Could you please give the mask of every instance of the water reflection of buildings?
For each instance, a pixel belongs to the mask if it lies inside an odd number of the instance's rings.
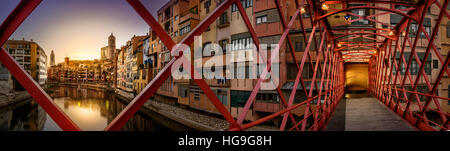
[[[45,122],[47,121],[47,116],[44,110],[33,101],[30,101],[23,104],[15,106],[3,108],[4,109],[0,109],[0,131],[39,131],[43,130]]]
[[[114,96],[104,91],[98,91],[86,89],[82,89],[62,87],[53,87],[53,91],[50,95],[58,106],[83,130],[103,130],[106,125],[112,121],[127,105]],[[21,104],[0,108],[0,131],[38,131],[47,130],[54,131],[59,130],[53,120],[50,119],[46,113],[38,104],[33,101],[29,101]],[[154,131],[169,130],[156,121],[149,115],[139,112],[121,129],[127,131]]]
[[[50,94],[51,98],[56,98],[55,101],[58,105],[65,110],[68,115],[72,117],[77,116],[73,114],[86,114],[84,113],[78,113],[81,112],[90,112],[90,115],[96,114],[105,119],[105,123],[95,123],[102,125],[106,125],[112,121],[127,105],[121,101],[116,97],[110,93],[103,91],[94,90],[86,89],[82,89],[63,87],[54,87],[54,93]],[[147,115],[142,114],[138,112],[121,130],[132,131],[157,131],[163,129],[162,126]],[[68,112],[71,108],[79,108],[79,112]],[[91,127],[93,126],[80,125],[83,123],[77,123],[77,121],[73,121],[81,127]],[[80,120],[87,120],[84,118],[93,118],[91,117],[84,117]],[[87,130],[102,130],[100,129],[84,129]],[[103,127],[97,125],[97,128]],[[61,100],[62,104],[58,104]]]

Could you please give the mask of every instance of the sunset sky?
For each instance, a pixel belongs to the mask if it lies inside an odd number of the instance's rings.
[[[148,32],[149,27],[125,0],[44,0],[9,39],[32,39],[36,42],[45,50],[49,59],[51,50],[55,50],[55,55],[56,63],[62,62],[66,54],[72,60],[98,59],[100,56],[100,49],[108,44],[107,38],[112,32],[116,37],[116,46],[119,48],[123,45],[134,35],[144,35]],[[20,1],[18,0],[0,0],[0,19],[2,23],[4,20]],[[156,18],[156,11],[165,4],[169,0],[140,0]]]

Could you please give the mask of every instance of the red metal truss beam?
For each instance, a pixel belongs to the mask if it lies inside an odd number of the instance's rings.
[[[157,90],[170,75],[172,71],[171,70],[173,64],[177,59],[181,58],[183,54],[181,54],[171,60],[155,77],[143,90],[139,95],[134,98],[132,102],[111,122],[105,130],[118,130],[125,125],[128,120],[132,117]],[[174,48],[170,44],[174,44],[165,31],[160,29],[159,24],[142,4],[139,0],[127,0],[128,2],[146,22],[154,22],[152,23],[148,23],[163,42],[167,42],[163,44],[168,44],[168,48],[175,51],[180,48]],[[180,42],[183,44],[189,45],[192,44],[194,40],[194,36],[200,35],[203,31],[207,29],[209,25],[213,23],[222,13],[228,9],[235,0],[228,0],[223,3],[219,6],[204,20],[191,32]],[[230,124],[230,128],[239,126],[231,115],[228,111],[218,99],[216,95],[212,91],[203,79],[194,79],[194,80],[204,92],[211,102],[218,110]],[[198,73],[196,73],[191,63],[191,77],[195,77]],[[161,35],[167,35],[165,36],[159,36]]]
[[[422,74],[424,78],[425,82],[426,85],[429,91],[431,91],[432,87],[431,87],[429,78],[428,77],[426,74],[426,72],[422,70],[419,74]],[[414,53],[410,55],[414,55],[415,60],[418,65],[421,66],[422,63],[417,54],[418,53]],[[441,109],[438,100],[437,101],[434,97],[433,100],[435,104],[436,104],[439,111],[441,111]],[[409,73],[407,74],[411,84],[412,82],[413,84],[412,80],[411,75]],[[440,112],[441,117],[444,119],[446,119],[444,113]],[[411,43],[409,39],[409,37],[405,37],[405,38],[410,45],[411,45]],[[420,108],[421,106],[420,101],[418,101],[418,104]],[[416,101],[418,97],[418,96],[416,93]],[[406,64],[404,60],[404,57],[403,59],[403,63]],[[447,71],[449,70],[444,70]]]
[[[432,46],[434,53],[435,51],[436,56],[441,63],[442,66],[444,63],[444,59],[443,61],[442,56],[436,47],[434,43],[432,45],[431,43],[431,48]],[[430,38],[427,32],[422,32],[428,41],[430,41]],[[425,31],[424,27],[422,26],[424,25],[418,27],[423,31]],[[446,70],[447,74],[449,74],[450,76],[450,71],[448,69]]]
[[[435,3],[439,8],[443,8],[438,1],[435,1]],[[447,18],[450,19],[450,16],[448,12],[447,11],[443,14],[446,15]],[[444,6],[445,6],[445,5],[444,4]]]
[[[21,68],[14,58],[12,58],[6,50],[2,48],[0,52],[0,60],[4,65],[10,72],[28,92],[41,107],[43,108],[62,130],[71,131],[77,131],[81,129],[59,108],[39,85],[32,78],[23,68]],[[5,20],[0,27],[0,46],[2,46],[14,32],[41,2],[43,0],[22,0],[18,5]]]
[[[279,5],[279,0],[274,0],[279,14],[279,16],[281,19],[282,24],[284,28],[285,31],[287,28],[285,21],[283,12],[280,3]],[[294,63],[295,63],[297,68],[299,71],[301,70],[299,65],[298,64],[296,58],[295,60],[295,55],[291,41],[291,39],[288,32],[288,34],[287,39],[288,37],[288,42],[291,54],[294,59]],[[304,77],[300,76],[300,79],[302,83],[302,85],[304,85],[303,78]],[[305,96],[308,96],[306,92],[306,88],[305,90],[304,88]],[[283,128],[279,128],[282,130],[284,129],[284,126],[281,127]],[[322,46],[318,48],[320,49],[324,48]],[[295,123],[295,121],[294,120],[294,124],[297,125],[299,125]],[[316,58],[318,59],[321,57]],[[306,37],[306,36],[307,35],[303,36]],[[316,88],[317,90],[317,85]],[[320,56],[320,52],[319,55]],[[312,82],[311,84],[313,84]],[[290,112],[289,114],[291,114]],[[297,128],[296,126],[295,128]],[[311,87],[312,89],[312,86]],[[321,87],[320,88],[321,90]]]
[[[297,74],[293,90],[292,90],[289,98],[289,102],[288,106],[292,106],[294,100],[299,78],[302,76],[303,67],[304,67],[306,59],[306,55],[303,55],[302,58],[300,68],[301,66],[301,69]],[[307,108],[306,106],[302,127],[301,130],[304,131],[305,129],[306,120],[304,120],[308,117],[306,115],[310,114],[307,112],[305,112],[310,110],[310,103],[308,100],[307,104]],[[308,43],[305,49],[305,53],[307,53],[308,50],[309,52],[309,47],[311,46],[311,42],[313,39],[315,31],[316,26],[313,26],[313,29],[310,35]],[[286,122],[287,122],[286,114],[291,112],[289,112],[285,113],[285,114],[280,127],[280,130],[284,130]],[[312,80],[310,90],[312,90],[315,82],[313,81]],[[306,96],[311,97],[310,93]],[[304,86],[303,89],[306,89]],[[317,57],[318,59],[319,57],[319,56]],[[320,53],[318,54],[320,55]]]
[[[270,64],[270,61],[266,59],[266,56],[260,54],[260,42],[254,29],[252,26],[248,16],[243,6],[242,5],[241,1],[236,1],[237,6],[240,13],[244,21],[244,22],[252,37],[253,42],[255,43],[257,52],[259,52],[261,58],[264,63]],[[276,89],[279,96],[285,108],[287,107],[287,103],[281,90],[277,85]],[[294,124],[296,123],[295,119],[291,113],[290,115],[289,115]],[[289,35],[288,38],[291,50],[292,52],[293,48],[290,39]],[[269,72],[272,78],[276,76],[271,73],[273,72]],[[271,78],[272,81],[275,86],[276,82]],[[238,124],[242,124],[241,121],[238,121]],[[267,70],[270,71],[271,67]],[[259,78],[262,79],[263,75]],[[281,19],[284,21],[284,20],[282,17]],[[295,61],[295,57],[293,56],[294,57],[294,61]],[[288,28],[286,27],[284,26],[284,28]]]
[[[320,71],[319,65],[321,61],[319,60],[321,55],[319,52],[319,56],[316,57],[316,62],[313,74],[313,78],[311,82],[311,87],[314,85],[312,84],[317,82],[316,81],[318,67]],[[314,126],[315,130],[318,130],[318,116],[321,104],[321,98],[319,98],[317,102],[318,102],[316,106],[316,112],[314,118]],[[318,50],[322,50],[324,53],[323,46],[325,41],[325,37],[327,36],[322,36],[321,42],[319,46],[320,49]],[[324,74],[322,74],[320,83],[319,92],[320,93],[322,89],[324,77]],[[328,52],[328,47],[326,47],[326,50],[324,58],[324,67],[326,66],[326,60],[325,62]],[[310,89],[309,95],[311,98],[313,90],[313,89]],[[326,30],[323,32],[325,33],[328,31]],[[309,110],[306,110],[306,112],[309,112]],[[324,68],[322,70],[323,71],[326,69]]]
[[[441,7],[441,10],[435,25],[435,27],[431,36],[431,39],[428,44],[423,60],[426,60],[430,52],[431,46],[436,38],[438,30],[444,14],[445,11],[446,13],[446,7]],[[434,95],[436,90],[438,86],[439,85],[444,73],[444,71],[447,71],[447,67],[449,62],[449,56],[448,54],[444,64],[439,73],[438,77],[434,83],[433,89],[429,92],[429,94]],[[416,125],[417,125],[421,122],[422,122],[424,114],[430,103],[431,99],[432,98],[428,97],[424,107],[422,109],[419,118],[415,124]],[[416,80],[413,87],[413,91],[415,91],[416,86],[417,88],[417,83],[419,82],[421,74],[419,74],[416,78]],[[426,63],[422,63],[420,67],[419,71],[423,71]],[[443,6],[447,6],[449,1],[450,0],[445,0],[443,4]],[[419,24],[419,26],[424,26],[421,24]],[[443,119],[444,122],[447,119]],[[420,32],[416,33],[419,34]],[[408,108],[405,109],[408,110]],[[408,103],[409,104],[410,100]]]
[[[351,35],[372,35],[381,36],[387,38],[387,39],[396,40],[395,38],[381,34],[377,33],[369,32],[353,32],[355,33],[350,33],[338,36],[332,39],[331,40],[333,41],[340,38]]]
[[[359,28],[332,28],[331,31],[334,32],[345,33],[348,31],[390,31],[390,29],[380,28],[368,28],[363,27]],[[346,32],[341,32],[343,30]]]
[[[307,2],[309,6],[312,6],[310,10],[309,8],[307,13],[312,14],[312,8],[313,10],[314,8],[315,13],[318,13],[315,8],[314,6],[316,5],[310,3],[312,3],[312,2],[308,0],[302,0],[301,4],[298,3],[298,1],[295,1],[296,7],[297,9],[301,9],[300,5],[301,6],[303,6],[305,1]],[[301,27],[302,32],[304,36],[303,36],[305,44],[310,42],[306,39],[307,35],[304,27],[302,15],[299,15],[299,20]],[[310,68],[312,69],[313,67],[313,63],[311,58],[311,53],[309,50],[307,54],[308,56],[307,60],[308,58]],[[313,34],[314,46],[314,47],[316,51],[316,55],[318,56],[319,51],[317,47],[316,38],[315,34]],[[314,17],[312,16],[309,17],[311,25],[313,26],[315,25],[312,18]],[[318,30],[321,31],[322,31],[322,29],[319,22],[319,26]],[[316,89],[317,92],[317,84],[314,84],[315,87],[310,89]],[[309,94],[308,96],[306,92],[305,95],[308,99],[309,98]],[[301,81],[302,82],[303,82],[303,77],[300,77]],[[329,36],[333,36],[332,34],[328,34]],[[328,28],[329,28],[329,26],[325,26]],[[304,84],[302,83],[302,85],[303,86]],[[297,18],[296,16],[295,18]],[[309,107],[308,108],[309,110]]]
[[[328,120],[333,112],[335,107],[338,104],[336,103],[334,105],[332,101],[331,103],[332,96],[327,95],[326,94],[324,99],[326,102],[326,103],[324,102],[323,107],[325,111],[324,110],[324,115],[322,115],[322,119],[324,119],[325,120],[323,126],[324,127],[319,127],[319,129],[323,129],[326,125],[328,121]],[[337,53],[333,54],[332,51],[333,53],[334,46],[331,46],[330,51],[326,51],[329,53],[326,53],[328,57],[328,67],[326,83],[325,88],[331,89],[330,88],[332,84],[330,82],[330,78],[332,74],[331,68],[336,64],[337,60]],[[318,92],[320,93],[323,91],[321,90]],[[333,55],[333,57],[330,56]],[[326,89],[323,90],[326,91]],[[340,100],[336,100],[338,101]]]
[[[336,1],[336,0],[334,1],[325,1],[322,3],[329,4],[339,4],[356,3],[369,3],[388,4],[402,5],[407,6],[416,6],[416,4],[403,2],[394,1],[390,1],[374,0],[369,0],[371,1],[365,0],[342,0]]]
[[[248,112],[249,106],[253,103],[254,97],[253,95],[257,95],[256,94],[259,89],[259,85],[260,81],[259,82],[258,80],[257,85],[253,90],[252,93],[249,98],[249,99],[244,107],[244,112],[241,112],[241,113],[238,119],[238,124],[244,118],[246,113]],[[294,21],[295,21],[296,16],[298,16],[300,9],[298,8],[296,12],[296,13],[288,26],[288,27],[285,31],[282,36],[282,38],[279,43],[280,45],[285,42],[284,41],[286,37],[289,33],[290,26],[292,26],[293,22]],[[263,71],[262,77],[264,77],[266,73],[263,72],[267,72],[265,71]],[[308,58],[310,57],[309,53],[304,52],[307,54],[308,54]],[[293,91],[297,89],[295,88],[294,88]],[[279,51],[279,47],[275,49],[278,49]],[[314,36],[316,35],[312,35],[310,36]],[[304,85],[303,83],[302,81],[302,85]],[[307,36],[303,37],[306,38],[306,37]],[[299,123],[295,124],[298,125],[298,124]],[[284,27],[286,28],[285,25]],[[266,67],[269,68],[271,67]],[[316,88],[317,90],[317,85]],[[310,65],[312,65],[311,63]],[[297,83],[298,85],[298,82]]]
[[[287,108],[275,113],[259,119],[249,123],[242,125],[241,129],[237,128],[231,128],[230,131],[244,130],[257,125],[262,124],[262,123],[279,116],[287,112],[292,111],[292,110],[297,108],[303,105],[307,102],[313,101],[313,100],[326,94],[329,93],[330,90],[327,90],[322,93],[315,96],[306,100],[303,102]],[[343,84],[339,84],[341,85],[332,88],[332,90],[337,88],[343,86]]]
[[[390,12],[395,13],[414,20],[417,21],[415,18],[410,15],[409,15],[398,10],[381,7],[371,6],[354,6],[356,7],[352,7],[346,8],[336,11],[331,12],[317,18],[317,20],[321,20],[330,16],[333,15],[344,12],[356,9],[370,9],[381,10]]]
[[[255,97],[261,86],[262,78],[259,78],[257,83],[252,92],[248,100],[245,105],[243,110],[239,116],[238,119],[238,123],[242,123],[250,107],[254,101]],[[283,44],[286,37],[288,33],[289,32],[294,20],[290,20],[292,21],[289,23],[288,27],[282,35],[277,47],[275,49],[275,55],[271,55],[271,60],[275,59],[273,58],[279,56],[277,55],[282,44]],[[271,68],[271,64],[268,64],[266,70],[264,70],[260,77],[266,77],[266,76],[268,72]],[[293,16],[295,16],[299,14],[299,8],[296,12],[296,15]],[[293,88],[293,91],[297,89],[295,88]],[[291,97],[290,99],[292,99]],[[244,127],[243,129],[245,129]],[[289,108],[289,105],[288,106]]]
[[[351,20],[345,23],[339,24],[332,27],[337,27],[341,26],[354,22],[364,19],[374,22],[382,24],[382,25],[391,26],[389,23],[384,23],[374,19],[372,18],[374,17],[388,14],[391,12],[385,12],[371,15],[367,16],[364,16],[349,12],[345,12],[347,11],[343,12],[343,13],[354,16],[359,17],[359,18]],[[399,11],[407,11],[415,9],[416,8],[408,8],[404,9],[399,9]],[[329,9],[333,11],[338,11],[337,9],[331,8]]]
[[[406,73],[402,81],[401,90],[404,90],[404,82],[407,77],[413,86],[413,90],[408,92],[414,94],[410,96],[410,99],[406,98],[406,91],[402,91],[404,99],[403,100],[407,101],[407,104],[403,111],[399,100],[397,101],[396,105],[393,109],[396,112],[401,115],[409,122],[422,130],[437,130],[430,127],[428,123],[434,124],[443,130],[448,129],[448,120],[445,114],[441,111],[439,103],[436,99],[435,92],[439,84],[443,74],[448,71],[447,67],[448,63],[448,56],[445,61],[442,59],[440,53],[436,50],[433,42],[437,33],[437,29],[442,18],[447,12],[445,7],[440,9],[441,10],[431,38],[430,39],[424,29],[423,25],[419,22],[419,31],[416,36],[412,49],[411,55],[406,66]],[[429,41],[427,49],[423,60],[425,60],[428,56],[432,47],[434,51],[443,65],[440,71],[439,75],[434,84],[433,88],[431,88],[428,78],[424,70],[425,63],[421,62],[415,50],[415,47],[417,43],[417,39],[421,32],[424,33]],[[370,90],[377,95],[382,102],[392,109],[391,104],[393,103],[391,95],[393,95],[392,89],[395,89],[395,95],[400,100],[398,92],[398,88],[391,88],[390,82],[393,78],[389,78],[387,86],[383,86],[387,84],[377,84],[373,85],[373,81],[369,81],[370,87],[374,86],[383,89],[375,93],[371,87]],[[432,98],[437,106],[438,110],[430,109],[437,112],[438,112],[444,122],[443,127],[432,121],[427,120],[425,113],[426,110],[431,101]],[[425,15],[417,11],[425,12],[423,11],[436,1],[431,0],[429,1],[421,2],[420,9],[409,13],[412,16],[420,17],[422,22]],[[411,76],[409,72],[413,55],[414,55],[416,61],[420,67],[419,72],[413,84]],[[428,95],[424,95],[416,91],[416,88],[421,77],[423,75],[428,88],[430,90]],[[411,97],[415,97],[421,111],[420,115],[415,114],[420,118],[418,120],[411,115],[416,113],[409,112],[409,107],[413,98]],[[396,61],[394,51],[392,61],[397,71],[394,80],[393,86],[395,86],[400,70],[399,66]],[[403,57],[403,50],[407,41],[411,45],[408,37],[405,37],[402,47],[400,58],[403,62],[403,64],[406,64],[405,60]],[[410,19],[407,24],[404,24],[405,19],[403,19],[401,24],[396,25],[396,29],[405,28],[408,32]],[[377,68],[380,69],[384,66],[384,57],[378,60]],[[427,97],[426,103],[422,106],[418,95],[422,95]],[[392,77],[392,67],[389,76]],[[383,73],[375,72],[379,75],[383,75]],[[375,80],[371,74],[370,79]],[[444,1],[448,5],[448,0]],[[399,47],[397,44],[395,48]],[[387,96],[384,94],[387,93]]]
[[[412,54],[416,53],[415,49],[417,45],[418,40],[420,35],[421,29],[419,29],[414,40],[414,42],[411,48],[411,54]],[[408,61],[407,65],[406,66],[406,70],[405,74],[409,74],[410,67],[412,62],[412,59],[413,55],[410,55]],[[407,104],[405,108],[405,112],[404,112],[403,116],[405,116],[406,111],[409,110],[409,106],[412,98],[408,99],[407,100]],[[422,23],[423,25],[423,22],[425,15],[423,15],[420,17],[420,21],[418,23],[419,27]],[[406,79],[407,76],[404,76],[401,85],[401,87],[404,88],[404,86]],[[423,14],[424,14],[426,9],[423,4],[420,9]],[[413,91],[415,91],[416,87],[414,83],[414,86]],[[419,79],[421,78],[416,78]]]
[[[243,110],[239,116],[237,122],[238,120],[238,124],[241,124],[245,118],[249,110],[251,105],[252,105],[257,94],[261,86],[262,78],[265,77],[266,77],[266,75],[271,69],[271,64],[268,64],[266,68],[266,70],[264,70],[257,82],[250,96],[245,105]],[[283,35],[280,40],[277,47],[275,49],[275,54],[272,54],[271,56],[271,60],[275,59],[274,58],[274,57],[278,57],[279,50],[283,43],[292,25],[295,20],[295,18],[293,18],[289,24]],[[241,10],[245,11],[239,1],[238,3],[238,9],[243,9]],[[296,12],[296,15],[293,16],[296,17],[299,13],[299,8]],[[256,37],[255,37],[254,40],[258,38]],[[247,17],[246,17],[247,19],[249,18]]]
[[[395,64],[396,74],[394,80],[394,81],[393,85],[396,86],[397,84],[397,79],[399,78],[397,78],[400,73],[400,68],[398,64],[396,62],[395,55],[396,55],[394,52],[393,60],[394,66]],[[407,39],[405,38],[401,49],[400,50],[400,60],[404,60],[403,53],[404,55],[404,50],[406,46],[406,41]],[[408,20],[407,29],[406,27],[406,32],[409,33],[410,28],[409,28],[411,20]],[[390,108],[391,100],[390,98],[388,101],[389,102],[388,105]],[[398,92],[396,90],[396,96],[398,96]],[[394,69],[391,69],[391,77],[392,77],[392,70]],[[391,79],[393,78],[391,78],[389,78]],[[411,78],[410,79],[411,81]]]

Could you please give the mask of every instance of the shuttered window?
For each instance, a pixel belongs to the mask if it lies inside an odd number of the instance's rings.
[[[447,38],[450,38],[450,21],[448,21],[447,24]]]

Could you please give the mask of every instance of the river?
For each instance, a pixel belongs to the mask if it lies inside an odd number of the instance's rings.
[[[108,92],[83,88],[80,89],[69,87],[56,86],[49,89],[50,93],[49,94],[54,100],[54,101],[82,130],[93,131],[103,130],[126,106],[127,104],[116,96]],[[8,106],[0,107],[0,131],[61,131],[59,127],[45,111],[33,100],[30,100]],[[154,118],[149,114],[140,111],[121,129],[127,131],[166,131],[175,130],[172,128],[168,128],[166,123],[162,123]],[[182,128],[177,130],[184,130]]]

